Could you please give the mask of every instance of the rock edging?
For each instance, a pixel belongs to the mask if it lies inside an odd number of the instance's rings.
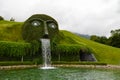
[[[14,65],[12,66],[0,66],[0,70],[7,69],[19,69],[30,68],[34,68],[38,66],[36,65]]]

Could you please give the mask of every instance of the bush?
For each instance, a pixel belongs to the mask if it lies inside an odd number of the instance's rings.
[[[83,52],[89,54],[94,53],[92,49],[84,45],[80,44],[79,45],[77,44],[59,44],[53,49],[52,50],[52,60],[55,61],[79,61],[80,59],[80,51],[85,51]]]
[[[107,63],[99,62],[72,62],[60,61],[55,61],[51,63],[54,64],[63,64],[76,65],[107,65]]]
[[[3,56],[12,56],[17,57],[24,56],[28,54],[29,54],[29,50],[31,46],[29,43],[22,43],[16,42],[4,41],[0,41],[0,55]]]
[[[0,66],[5,66],[18,65],[33,65],[35,63],[27,61],[25,62],[13,61],[6,61],[4,62],[0,62]]]
[[[31,43],[19,42],[4,41],[0,41],[0,58],[3,58],[1,59],[0,60],[4,61],[7,60],[13,61],[11,60],[17,60],[18,61],[19,60],[24,61],[22,60],[30,61],[34,59],[34,58],[38,56],[38,52],[40,56],[40,52],[41,52],[39,48],[39,43],[35,42],[37,41],[32,41]]]
[[[15,19],[13,18],[11,18],[10,21],[15,21]]]
[[[5,19],[1,16],[0,15],[0,20],[4,20]]]
[[[41,58],[36,58],[32,60],[34,61],[33,62],[35,65],[42,64],[42,62]]]

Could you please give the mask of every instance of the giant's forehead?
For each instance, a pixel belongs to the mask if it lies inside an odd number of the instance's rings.
[[[55,21],[53,22],[57,23],[57,21],[51,17],[47,15],[43,14],[35,14],[37,15],[33,15],[26,21],[28,22],[29,21],[36,20],[49,21]]]

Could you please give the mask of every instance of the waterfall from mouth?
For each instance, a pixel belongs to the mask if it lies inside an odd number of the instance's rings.
[[[50,43],[50,39],[46,39],[42,38],[41,41],[42,49],[43,63],[43,67],[40,69],[53,69],[55,67],[51,67],[51,54]]]

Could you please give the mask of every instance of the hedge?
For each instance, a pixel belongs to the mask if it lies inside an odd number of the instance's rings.
[[[99,62],[72,62],[60,61],[53,61],[52,64],[63,64],[76,65],[107,65],[107,63]]]
[[[17,61],[6,61],[4,62],[0,62],[0,66],[5,66],[18,65],[32,65],[36,63],[28,61],[23,62]]]
[[[24,56],[28,54],[29,54],[29,50],[31,47],[32,46],[28,43],[15,42],[5,41],[0,41],[0,55],[3,56],[16,56],[16,57],[20,56]]]

